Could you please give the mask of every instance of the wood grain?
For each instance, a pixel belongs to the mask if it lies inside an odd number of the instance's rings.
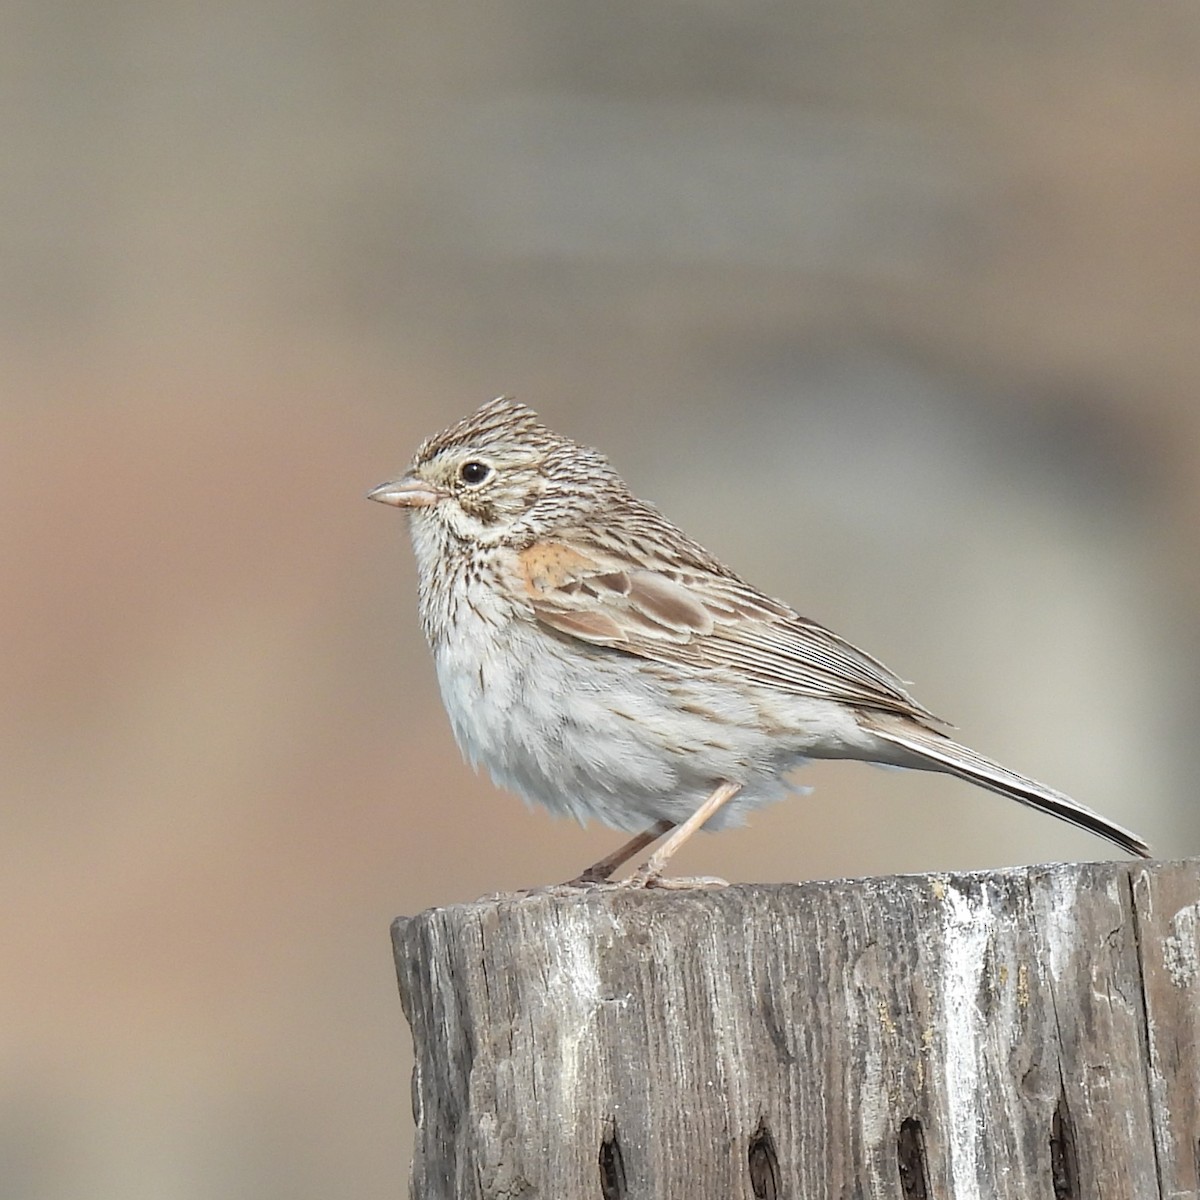
[[[672,892],[603,890],[568,897],[545,894],[433,910],[394,924],[400,991],[417,1050],[413,1092],[417,1131],[411,1195],[427,1200],[447,1198],[796,1197],[874,1197],[1006,1200],[1197,1196],[1200,1073],[1200,864],[1070,865],[1010,871]]]

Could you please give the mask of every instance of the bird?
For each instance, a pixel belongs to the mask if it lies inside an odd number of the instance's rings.
[[[634,836],[562,886],[598,886],[656,841],[666,839],[621,885],[672,887],[667,862],[698,828],[715,830],[742,823],[748,812],[800,789],[788,775],[810,759],[847,759],[948,774],[1090,831],[1133,855],[1150,856],[1145,840],[1063,794],[952,740],[947,723],[916,701],[890,669],[834,632],[750,584],[631,490],[603,454],[549,429],[530,407],[502,395],[422,443],[404,474],[369,491],[368,498],[406,510],[417,565],[419,614],[454,737],[468,762],[486,767],[495,783],[552,812],[600,822]]]

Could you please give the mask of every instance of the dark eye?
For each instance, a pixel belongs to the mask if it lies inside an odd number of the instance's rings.
[[[462,482],[470,486],[480,485],[488,479],[492,473],[492,467],[486,463],[476,460],[468,460],[462,464],[459,470],[459,476]]]

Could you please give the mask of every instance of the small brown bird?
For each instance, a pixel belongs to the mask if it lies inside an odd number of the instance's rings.
[[[502,396],[422,444],[406,474],[371,491],[369,498],[408,509],[418,567],[420,617],[435,660],[442,695],[458,744],[472,764],[485,764],[496,783],[556,812],[599,821],[637,836],[570,882],[598,883],[661,836],[672,834],[630,880],[636,884],[659,883],[668,857],[698,828],[718,829],[741,821],[747,811],[787,795],[786,773],[810,758],[843,758],[948,773],[1098,834],[1134,855],[1150,854],[1144,840],[1052,789],[1014,772],[951,740],[890,670],[834,633],[754,588],[631,491],[601,454],[547,429],[530,408]]]

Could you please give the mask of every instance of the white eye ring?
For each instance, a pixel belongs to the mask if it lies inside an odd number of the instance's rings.
[[[493,468],[485,462],[473,458],[462,463],[458,472],[460,480],[465,484],[473,487],[481,485],[489,479],[493,472]]]

